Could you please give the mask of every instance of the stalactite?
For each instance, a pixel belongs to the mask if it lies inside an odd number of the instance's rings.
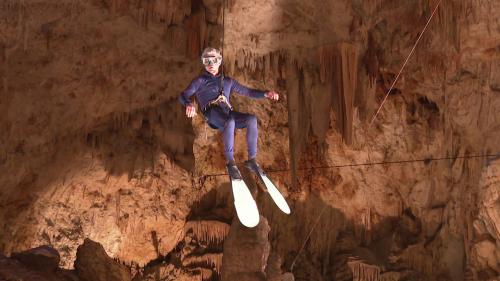
[[[338,47],[335,57],[335,83],[334,102],[339,123],[338,127],[343,137],[345,143],[349,145],[352,144],[354,103],[357,80],[358,52],[355,46],[345,43],[341,43]]]
[[[187,45],[186,34],[186,30],[183,28],[179,26],[169,26],[167,30],[167,42],[173,47],[177,50],[181,51],[185,51],[186,45]]]
[[[26,46],[27,34],[26,36],[27,31],[26,24],[28,16],[27,13],[27,8],[24,0],[22,0],[17,3],[17,5],[10,6],[10,10],[15,10],[17,13],[17,32],[16,37],[13,45],[9,47],[5,46],[5,48],[3,56],[6,62],[8,61],[11,53],[14,53],[21,45]]]
[[[427,255],[425,250],[421,244],[417,245],[412,245],[407,248],[404,253],[403,258],[406,262],[408,267],[416,271],[418,271],[428,275],[432,275],[433,269],[433,259]]]
[[[362,234],[361,239],[366,243],[370,243],[371,241],[371,231],[372,227],[371,216],[371,208],[369,207],[362,213],[361,218],[361,224],[362,228],[361,232]]]
[[[140,1],[137,6],[136,11],[137,14],[136,18],[140,26],[143,26],[144,28],[148,28],[150,22],[153,22],[155,13],[156,13],[155,9],[155,5],[157,1]],[[117,9],[129,9],[123,7],[128,5],[126,1],[120,0],[112,0],[113,4],[110,5],[112,10]]]
[[[122,13],[130,10],[131,6],[131,1],[129,0],[113,0],[116,1],[116,5],[115,3],[118,12]]]
[[[301,114],[301,102],[303,95],[301,88],[303,88],[302,70],[299,69],[295,61],[289,61],[286,69],[287,91],[289,130],[289,136],[291,165],[292,189],[298,189],[298,181],[297,174],[299,158],[301,151],[301,129],[300,125],[301,117],[306,117]]]
[[[230,226],[224,222],[216,221],[190,221],[186,223],[184,230],[185,229],[186,234],[190,230],[192,230],[194,235],[199,239],[206,242],[217,243],[222,243],[228,234]]]
[[[112,121],[113,119],[112,125],[115,130],[126,128],[128,126],[130,118],[130,113],[126,112],[116,112],[112,114]]]
[[[380,281],[380,269],[378,266],[370,265],[365,263],[361,260],[354,258],[349,258],[347,264],[351,270],[351,271],[353,275],[353,281]]]
[[[330,82],[332,82],[332,79],[334,64],[335,48],[332,46],[321,46],[319,49],[318,54],[319,58],[319,67],[320,79],[321,83]]]
[[[242,49],[234,51],[230,48],[225,50],[224,57],[225,61],[224,65],[226,74],[230,75],[234,75],[241,72],[248,75],[257,80],[262,80],[264,83],[269,80],[274,81],[285,76],[281,73],[286,68],[283,64],[284,59],[283,51],[281,50],[270,52],[264,55],[257,54],[250,51]]]
[[[315,137],[314,142],[316,143],[317,159],[325,159],[321,155],[326,142],[326,136],[328,129],[329,131],[331,121],[330,114],[332,106],[331,89],[331,83],[320,83],[321,78],[315,68],[309,71],[310,78],[308,79],[310,82],[308,88],[308,98],[310,101],[310,106],[309,113],[310,111],[311,132]]]
[[[333,95],[333,103],[337,119],[337,126],[343,137],[345,144],[352,144],[354,103],[357,81],[357,68],[358,52],[355,46],[346,43],[342,43],[337,46],[323,46],[319,48],[319,65],[320,81],[323,83],[328,83],[332,85]]]
[[[128,126],[133,129],[136,130],[140,129],[141,125],[142,127],[143,118],[143,114],[138,112],[133,112],[135,113],[130,114],[130,116],[128,119]]]
[[[361,211],[357,211],[361,214],[359,215],[361,216],[353,218],[351,222],[354,227],[354,234],[357,240],[363,241],[363,243],[367,244],[371,243],[372,239],[372,232],[373,224],[372,219],[371,208],[369,207]],[[365,199],[366,202],[370,201],[367,199]]]
[[[170,1],[165,0],[167,1],[163,1],[164,4],[163,9],[163,20],[164,20],[166,25],[168,26],[168,25],[172,24],[174,13],[174,11],[175,10],[171,9]],[[161,6],[162,5],[158,6],[158,12],[161,13]]]
[[[460,32],[458,23],[462,14],[463,14],[463,10],[466,5],[465,1],[443,1],[438,11],[437,18],[440,33],[442,38],[448,39],[450,43],[452,43],[456,50],[460,50]],[[429,10],[431,10],[436,6],[438,1],[434,0],[429,0]]]
[[[222,258],[223,254],[221,253],[209,253],[198,256],[191,256],[187,257],[182,260],[182,265],[186,267],[189,267],[198,265],[205,265],[209,266],[213,268],[217,274],[220,274],[220,270],[222,265]]]
[[[185,17],[191,14],[191,1],[165,0],[150,0],[146,1],[140,1],[135,7],[135,13],[137,21],[143,26],[147,27],[150,22],[162,22],[166,25],[178,25],[182,23]],[[131,6],[128,1],[120,0],[107,0],[112,2],[107,4],[111,12],[115,13],[131,9]]]
[[[201,281],[205,281],[212,280],[214,276],[214,272],[212,270],[204,268],[200,268]]]
[[[394,272],[390,272],[388,273],[382,274],[380,277],[380,281],[397,281],[401,280],[400,277],[399,273]]]
[[[368,76],[369,76],[369,85],[370,87],[374,87],[376,82],[376,80],[379,75],[379,67],[380,69],[379,60],[376,52],[377,48],[376,44],[373,38],[373,34],[371,32],[368,37],[368,47],[367,51],[365,55],[364,61]]]
[[[224,61],[223,63],[224,71],[227,75],[231,75],[235,73],[235,63],[236,61],[234,52],[230,49],[226,50],[224,50]]]
[[[4,42],[0,40],[0,80],[1,78],[0,85],[1,83],[0,91],[3,91],[3,93],[7,93],[8,86],[7,85],[7,78],[5,77],[6,53],[6,46]]]
[[[187,40],[187,54],[192,57],[198,57],[201,52],[201,47],[204,43],[204,38],[200,37],[205,34],[206,24],[204,18],[204,13],[200,12],[191,16],[186,22]]]

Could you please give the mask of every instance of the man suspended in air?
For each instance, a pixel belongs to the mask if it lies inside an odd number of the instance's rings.
[[[229,101],[231,93],[234,92],[247,97],[258,99],[265,97],[272,100],[279,100],[279,94],[273,91],[267,92],[248,88],[240,84],[235,80],[229,77],[224,77],[224,74],[219,71],[222,61],[221,53],[217,49],[208,47],[203,51],[201,60],[205,68],[205,72],[193,80],[186,90],[183,91],[180,97],[180,101],[186,108],[186,114],[190,119],[196,115],[196,110],[190,98],[194,95],[206,120],[211,127],[220,130],[223,136],[224,150],[227,163],[227,168],[231,177],[241,179],[241,176],[235,163],[234,156],[234,134],[235,129],[247,128],[246,137],[248,149],[248,155],[249,159],[246,164],[254,169],[258,169],[258,164],[256,163],[258,135],[257,120],[256,116],[251,114],[234,111]]]
[[[186,108],[186,114],[190,119],[196,115],[196,109],[190,98],[194,95],[205,119],[212,128],[217,129],[222,133],[225,157],[227,162],[227,168],[231,181],[237,214],[241,222],[248,227],[253,227],[259,223],[259,215],[256,204],[243,179],[234,159],[234,137],[235,129],[247,128],[246,137],[249,159],[244,164],[259,177],[266,186],[271,196],[282,210],[288,214],[290,210],[284,198],[267,177],[256,161],[258,136],[257,119],[254,115],[235,111],[230,103],[230,96],[232,92],[255,99],[266,98],[273,100],[279,100],[279,95],[274,91],[264,91],[248,88],[240,84],[235,80],[225,76],[220,69],[222,62],[222,56],[219,50],[209,47],[203,51],[201,59],[205,69],[204,73],[194,79],[191,83],[180,95],[180,101]]]

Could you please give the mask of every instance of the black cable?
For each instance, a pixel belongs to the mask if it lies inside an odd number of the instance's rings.
[[[367,166],[399,164],[423,162],[427,164],[433,161],[452,160],[460,159],[481,158],[500,157],[500,153],[495,154],[473,155],[454,156],[435,158],[429,158],[409,160],[386,161],[378,162],[359,163],[349,164],[336,165],[324,166],[308,167],[296,169],[299,171],[312,170],[320,169],[343,168],[350,167]],[[227,176],[227,173],[223,173],[219,174],[210,174],[201,176],[201,178],[217,177],[222,176]],[[271,170],[265,172],[267,173],[272,173],[287,172],[292,170],[288,168],[287,169]]]
[[[222,95],[224,96],[224,81],[225,75],[224,70],[225,72],[224,65],[224,45],[225,23],[225,0],[222,0],[222,25],[222,41],[221,52],[222,62],[220,68],[221,66],[221,75],[220,82],[221,88],[220,90]]]

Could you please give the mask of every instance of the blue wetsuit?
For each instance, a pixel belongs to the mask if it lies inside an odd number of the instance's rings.
[[[224,104],[208,107],[209,103],[217,98],[221,92],[221,79],[220,75],[215,76],[205,71],[203,74],[194,79],[188,87],[181,94],[179,100],[185,106],[191,104],[190,98],[194,95],[205,118],[212,128],[217,128],[222,132],[225,149],[225,156],[227,161],[234,161],[234,132],[235,128],[247,128],[246,138],[247,142],[249,159],[255,158],[257,154],[257,142],[258,136],[257,119],[254,115],[250,114],[233,111]],[[225,76],[224,81],[224,95],[229,102],[230,95],[233,91],[241,95],[253,98],[265,98],[265,92],[259,90],[251,89],[241,85],[235,80]]]

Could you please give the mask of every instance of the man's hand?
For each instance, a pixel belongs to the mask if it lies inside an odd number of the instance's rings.
[[[270,91],[265,94],[265,95],[268,99],[275,100],[279,100],[279,94],[277,92],[273,91]]]
[[[186,116],[190,118],[191,118],[197,115],[195,106],[191,104],[190,104],[186,106]]]

